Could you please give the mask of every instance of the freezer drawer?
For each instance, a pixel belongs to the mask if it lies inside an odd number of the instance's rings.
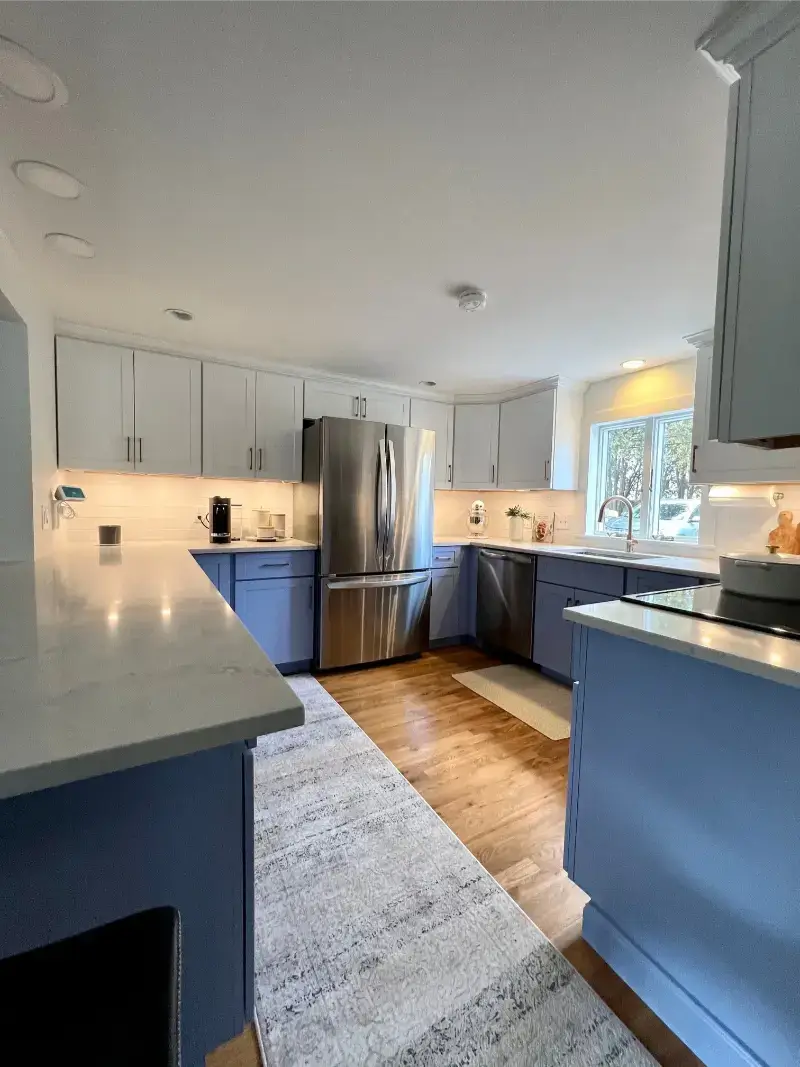
[[[477,637],[496,649],[507,650],[529,659],[532,654],[534,580],[534,556],[527,554],[481,549],[478,558],[477,619]]]
[[[320,668],[333,668],[372,662],[421,652],[428,648],[431,579],[429,570],[399,574],[324,578],[320,580],[318,662]]]

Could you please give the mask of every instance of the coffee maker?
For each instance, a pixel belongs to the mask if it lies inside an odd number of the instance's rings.
[[[209,511],[207,516],[210,542],[216,544],[226,544],[231,542],[231,502],[230,498],[215,496],[209,499]]]

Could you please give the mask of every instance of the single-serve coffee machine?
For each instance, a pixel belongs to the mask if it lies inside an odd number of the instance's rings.
[[[231,542],[231,499],[219,496],[209,498],[209,511],[206,517],[206,523],[209,533],[209,542],[216,544],[226,544]]]

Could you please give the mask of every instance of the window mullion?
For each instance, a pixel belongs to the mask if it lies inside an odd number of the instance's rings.
[[[639,538],[651,538],[650,524],[651,502],[653,488],[654,466],[653,458],[655,427],[656,418],[650,417],[645,420],[645,431],[642,488],[642,500],[640,512]]]

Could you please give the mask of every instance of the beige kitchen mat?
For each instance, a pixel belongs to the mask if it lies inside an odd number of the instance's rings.
[[[536,671],[515,665],[501,665],[479,670],[453,674],[453,678],[465,686],[551,739],[556,740],[567,739],[570,735],[571,709],[571,689],[555,682]]]

